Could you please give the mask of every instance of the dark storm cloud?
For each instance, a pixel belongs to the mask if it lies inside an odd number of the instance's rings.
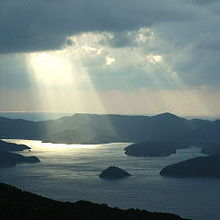
[[[111,52],[105,54],[99,57],[86,55],[85,66],[87,67],[89,76],[93,76],[100,72],[101,77],[115,76],[109,86],[113,88],[118,74],[127,74],[126,79],[134,87],[141,87],[146,81],[146,86],[152,84],[152,80],[147,77],[156,71],[150,67],[142,69],[143,64],[135,60],[135,56],[130,56],[131,51],[127,52],[129,60],[123,58],[124,54],[120,54],[119,51],[134,47],[133,53],[141,53],[137,56],[144,57],[150,54],[162,55],[167,63],[177,72],[180,79],[187,85],[197,86],[205,84],[219,86],[220,78],[220,64],[219,60],[220,54],[220,18],[219,14],[220,4],[219,0],[206,1],[202,0],[114,0],[110,1],[100,0],[82,0],[78,1],[70,0],[40,0],[36,1],[32,0],[0,0],[0,53],[4,54],[20,52],[28,52],[58,49],[65,45],[70,45],[75,43],[67,39],[68,36],[89,31],[110,31],[102,34],[107,36],[100,41],[98,47],[106,46]],[[10,54],[7,59],[0,57],[0,87],[26,87],[31,86],[26,74],[27,73],[25,61],[22,61]],[[139,33],[140,27],[150,27],[150,31],[145,31],[144,36],[149,38],[152,30],[156,37],[142,44],[137,42],[136,39]],[[116,61],[112,68],[101,69],[107,55],[115,57]],[[101,78],[97,77],[96,81],[98,82]],[[95,58],[91,63],[91,58]],[[146,70],[148,72],[145,77]],[[159,69],[159,72],[164,71]]]
[[[70,0],[65,0],[61,1],[55,0],[40,0],[36,1],[32,0],[0,0],[0,53],[26,52],[53,49],[59,48],[68,42],[66,38],[70,35],[82,32],[91,31],[110,31],[117,32],[135,29],[144,26],[149,26],[157,22],[185,20],[191,19],[196,16],[187,5],[185,9],[180,2],[176,0],[163,1],[161,0],[135,0],[114,0],[110,1],[96,0],[82,0],[78,1]]]

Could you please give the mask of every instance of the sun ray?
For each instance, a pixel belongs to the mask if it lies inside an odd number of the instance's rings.
[[[35,85],[37,96],[38,104],[43,111],[48,112],[53,112],[55,111],[60,112],[71,113],[73,114],[77,112],[87,113],[89,109],[94,109],[96,113],[101,113],[101,114],[106,112],[104,103],[102,102],[100,97],[89,77],[87,71],[80,62],[80,60],[75,61],[71,60],[70,52],[65,50],[59,51],[51,51],[40,53],[35,53],[27,55],[27,62],[29,70],[29,78],[32,78],[32,80]],[[46,131],[49,136],[53,128],[47,126]],[[113,126],[110,120],[108,123],[112,130],[114,130]],[[63,129],[65,129],[65,125],[63,125]]]

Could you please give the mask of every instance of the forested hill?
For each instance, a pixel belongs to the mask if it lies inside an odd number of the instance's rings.
[[[213,121],[195,119],[193,120],[188,120],[169,113],[164,113],[159,115],[148,117],[150,116],[109,115],[78,114],[61,118],[60,119],[36,122],[14,119],[0,118],[0,138],[39,139],[47,142],[62,143],[98,143],[121,142],[137,142],[147,140],[174,141],[189,144],[193,143],[193,144],[213,141],[218,141],[220,130],[220,122],[219,120],[212,122]]]
[[[163,213],[155,213],[142,210],[132,209],[127,210],[123,210],[116,208],[111,208],[106,205],[100,205],[89,202],[83,201],[78,202],[74,203],[66,202],[60,202],[49,199],[30,193],[22,191],[14,187],[4,184],[0,184],[0,219],[9,220],[15,219],[18,220],[58,220],[62,219],[69,220],[67,219],[82,220],[184,220],[176,215]]]

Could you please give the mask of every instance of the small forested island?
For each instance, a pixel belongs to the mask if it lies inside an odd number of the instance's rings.
[[[162,143],[149,141],[146,141],[142,142],[130,145],[125,148],[125,154],[130,156],[145,157],[157,157],[168,156],[174,153],[176,153],[176,147],[171,143],[164,142]]]
[[[105,179],[119,179],[131,176],[131,174],[122,169],[118,167],[112,166],[109,167],[103,171],[101,173],[99,176],[100,178]]]
[[[166,167],[161,170],[160,175],[164,176],[183,177],[220,177],[220,155],[214,155],[210,156],[198,157],[188,160],[178,163],[170,165]]]
[[[0,219],[8,220],[10,219],[31,220],[29,219],[38,220],[57,220],[63,219],[86,220],[133,220],[137,219],[162,220],[185,220],[178,216],[173,214],[165,213],[149,212],[145,210],[133,209],[124,210],[116,208],[111,208],[104,204],[101,205],[85,201],[81,201],[73,203],[69,202],[61,202],[53,200],[37,195],[27,192],[22,191],[14,187],[4,184],[0,183],[0,204],[1,210],[0,215]]]
[[[9,151],[20,151],[29,149],[31,148],[25,145],[19,145],[5,142],[5,141],[0,140],[0,168],[7,167],[15,166],[18,163],[36,163],[41,161],[36,157],[34,156],[26,157],[16,153],[12,153]]]

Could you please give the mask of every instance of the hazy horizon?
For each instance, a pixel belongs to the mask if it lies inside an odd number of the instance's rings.
[[[37,121],[54,119],[58,119],[65,116],[72,116],[76,114],[85,114],[104,115],[116,115],[135,116],[147,116],[151,117],[162,114],[166,113],[170,113],[175,115],[189,120],[192,119],[196,119],[211,120],[216,120],[220,119],[220,116],[206,116],[202,115],[198,116],[192,115],[178,115],[171,112],[160,112],[156,114],[123,114],[109,113],[81,112],[72,113],[70,112],[35,112],[15,111],[11,112],[9,111],[0,111],[0,117],[3,117],[15,119],[21,119]]]

